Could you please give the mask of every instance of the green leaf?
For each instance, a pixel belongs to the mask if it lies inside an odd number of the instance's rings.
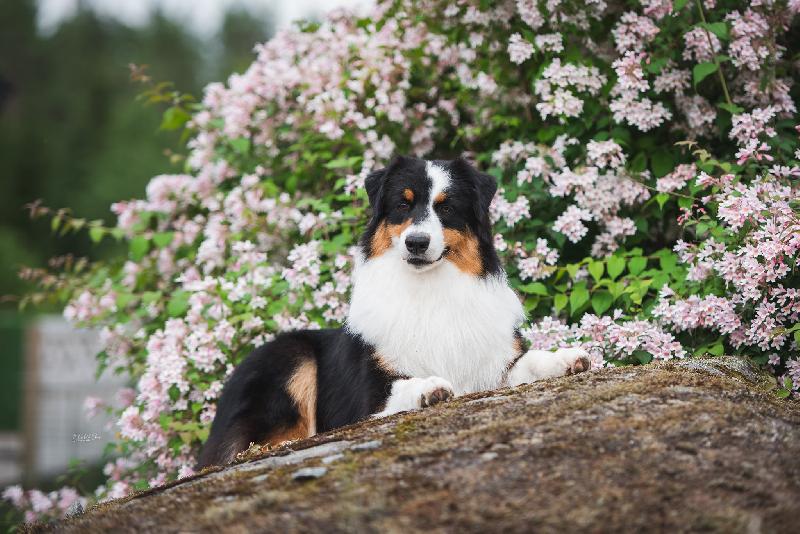
[[[630,164],[630,170],[635,173],[640,173],[644,171],[647,167],[647,158],[644,152],[639,152],[633,159]]]
[[[162,232],[154,234],[152,239],[154,244],[159,248],[163,248],[170,244],[174,237],[174,232]]]
[[[653,281],[652,286],[654,290],[660,290],[663,286],[668,284],[670,280],[670,276],[665,272],[656,272],[653,276]]]
[[[105,228],[96,226],[89,228],[89,235],[91,240],[95,243],[99,243],[103,238],[105,234]]]
[[[162,120],[160,127],[161,130],[175,130],[184,126],[187,121],[191,118],[190,114],[181,107],[174,106],[169,108],[163,113]]]
[[[658,193],[655,198],[658,204],[661,209],[663,209],[664,204],[668,201],[669,197],[670,196],[666,193]]]
[[[700,63],[694,66],[693,71],[693,75],[694,85],[697,86],[703,79],[717,71],[717,66],[715,63],[703,62],[705,63]]]
[[[142,302],[145,304],[150,304],[159,300],[162,298],[162,293],[159,291],[148,291],[142,294]]]
[[[703,23],[699,25],[707,29],[718,37],[722,40],[729,40],[728,28],[726,22],[716,22],[714,23]]]
[[[250,139],[242,137],[230,140],[230,144],[235,151],[241,154],[247,154],[250,149]]]
[[[178,317],[183,315],[188,309],[188,301],[190,296],[189,292],[179,290],[174,292],[167,306],[167,312],[170,317]]]
[[[591,299],[591,303],[592,307],[596,314],[601,315],[610,308],[615,298],[607,291],[597,291],[592,295]]]
[[[788,398],[790,395],[790,390],[784,389],[781,389],[777,390],[776,395],[780,398]]]
[[[642,272],[646,267],[647,263],[647,259],[643,257],[639,256],[630,259],[628,263],[628,268],[630,273],[635,276]]]
[[[149,250],[150,245],[150,241],[146,238],[142,236],[137,236],[132,238],[129,245],[130,254],[132,261],[140,261],[145,255]]]
[[[727,111],[733,115],[740,114],[744,112],[744,108],[734,104],[720,103],[716,106],[726,111]]]
[[[538,295],[542,296],[546,296],[549,294],[547,289],[545,285],[539,282],[534,282],[520,287],[519,290],[525,293]]]
[[[653,359],[652,354],[646,351],[642,350],[635,350],[632,355],[641,363],[644,364],[650,363]]]
[[[169,430],[172,422],[172,417],[166,413],[162,412],[159,416],[159,424],[164,431]]]
[[[621,275],[625,268],[625,260],[618,256],[610,256],[607,260],[607,269],[608,273],[612,280],[615,279]]]
[[[619,282],[615,282],[608,285],[609,289],[611,293],[615,300],[621,296],[625,291],[625,286]]]
[[[652,154],[651,159],[651,168],[655,177],[659,178],[664,176],[673,170],[674,166],[674,162],[672,157],[669,152],[661,150]]]
[[[116,304],[118,309],[124,309],[128,304],[134,300],[135,296],[129,293],[118,293],[116,299]]]
[[[718,342],[710,347],[709,347],[707,352],[715,356],[719,356],[723,354],[724,350],[723,344]]]
[[[795,331],[793,335],[795,342],[799,347],[800,345],[800,329],[799,331]]]
[[[582,306],[588,302],[590,297],[589,292],[584,283],[575,286],[570,294],[569,299],[571,314],[574,315],[580,310]]]
[[[360,155],[348,158],[340,158],[330,161],[324,165],[324,168],[328,169],[351,168],[361,159]]]
[[[685,7],[688,2],[688,0],[675,0],[673,3],[673,12],[677,13],[679,11]]]
[[[604,272],[605,267],[603,261],[596,261],[592,260],[588,265],[588,270],[591,275],[595,281],[599,281],[602,277]]]
[[[565,266],[565,267],[571,278],[575,278],[580,268],[580,264],[574,263],[573,264],[569,264]]]
[[[783,383],[785,388],[791,390],[793,386],[793,382],[791,378],[792,377],[786,376],[784,379]]]
[[[659,259],[659,263],[662,270],[666,272],[670,272],[674,270],[677,264],[677,256],[671,254],[661,256]]]
[[[533,296],[525,299],[524,303],[524,307],[526,314],[530,314],[538,305],[540,301],[540,296]]]
[[[563,294],[556,294],[554,298],[554,303],[555,309],[557,313],[564,309],[568,302],[568,297]]]
[[[655,59],[644,65],[644,69],[649,73],[655,74],[659,74],[666,65],[668,63],[669,59],[665,57],[661,58]]]

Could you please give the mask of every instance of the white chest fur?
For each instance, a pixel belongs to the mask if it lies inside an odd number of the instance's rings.
[[[347,323],[349,330],[362,336],[389,363],[400,372],[411,377],[438,376],[449,380],[458,394],[494,388],[500,385],[508,364],[516,355],[514,332],[524,319],[524,312],[518,298],[507,284],[504,276],[482,279],[463,273],[448,261],[427,272],[414,272],[397,256],[395,249],[360,265],[354,273],[354,286]]]

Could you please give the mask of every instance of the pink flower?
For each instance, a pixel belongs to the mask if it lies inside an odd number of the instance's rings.
[[[732,117],[732,127],[728,137],[735,139],[740,146],[745,145],[750,141],[754,139],[758,139],[762,134],[772,138],[776,135],[776,131],[768,125],[776,115],[775,109],[769,106],[763,109],[757,107],[750,113],[737,114]]]
[[[612,31],[613,36],[616,43],[616,48],[619,53],[623,53],[627,51],[641,51],[659,33],[659,29],[650,18],[639,15],[633,12],[627,12],[622,15],[619,22]]]
[[[620,145],[613,141],[589,141],[587,144],[587,158],[590,163],[601,168],[609,167],[615,169],[625,165],[626,157]]]
[[[517,266],[520,272],[520,278],[523,280],[537,280],[545,278],[553,272],[552,266],[556,264],[559,256],[557,251],[550,248],[545,239],[539,238],[534,252],[530,254],[525,253],[524,249],[520,249],[519,254],[521,256],[517,261]]]
[[[94,396],[89,396],[84,399],[83,407],[87,417],[91,418],[95,417],[98,413],[106,407],[105,402],[102,398]]]
[[[696,62],[696,63],[709,62],[713,59],[713,56],[721,51],[721,45],[717,36],[711,32],[699,27],[695,27],[684,35],[685,47],[682,56],[684,60]]]
[[[694,164],[680,164],[672,172],[657,180],[656,185],[657,190],[661,192],[670,192],[680,190],[695,176],[697,169]]]
[[[17,485],[13,485],[5,488],[2,494],[2,498],[12,503],[15,507],[19,508],[23,505],[25,494],[21,486]]]
[[[518,64],[522,63],[533,55],[534,51],[534,46],[530,43],[524,40],[519,33],[515,33],[510,36],[508,47],[508,51],[511,61]]]
[[[574,117],[579,116],[583,109],[583,102],[572,90],[596,96],[607,80],[596,67],[589,67],[570,63],[562,64],[560,58],[556,58],[542,71],[542,77],[535,82],[534,91],[540,101],[535,106],[544,120],[551,115]]]
[[[553,226],[554,230],[566,235],[569,240],[574,243],[579,241],[588,232],[588,228],[583,223],[583,221],[589,221],[593,219],[592,214],[586,210],[573,205],[568,207],[566,211],[557,218]]]
[[[545,22],[544,17],[537,7],[537,2],[534,0],[517,0],[516,4],[517,6],[517,10],[522,20],[532,28],[536,30],[540,28]]]

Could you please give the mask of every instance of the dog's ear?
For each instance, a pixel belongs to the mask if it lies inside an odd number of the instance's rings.
[[[474,170],[480,199],[481,207],[488,212],[492,200],[497,190],[497,182],[494,176]]]
[[[390,174],[399,167],[408,163],[410,158],[398,155],[394,157],[385,168],[374,171],[369,174],[365,180],[365,186],[368,196],[370,205],[373,209],[373,213],[377,213],[383,189]]]
[[[454,163],[458,171],[469,177],[472,182],[478,197],[478,204],[483,212],[487,213],[492,200],[497,190],[497,181],[492,175],[478,171],[466,160],[460,156]]]
[[[388,167],[370,172],[365,181],[365,189],[366,189],[370,205],[375,211],[376,209],[387,173]]]

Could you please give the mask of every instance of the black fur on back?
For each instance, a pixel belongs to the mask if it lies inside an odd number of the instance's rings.
[[[317,385],[316,432],[323,432],[361,420],[380,410],[390,392],[392,381],[397,378],[383,370],[371,356],[373,349],[357,337],[341,329],[309,330],[284,333],[252,352],[234,371],[224,388],[208,439],[199,457],[198,468],[230,462],[238,452],[245,450],[251,442],[263,443],[273,429],[296,424],[299,414],[285,387],[293,372],[304,358],[313,358],[317,365]]]

